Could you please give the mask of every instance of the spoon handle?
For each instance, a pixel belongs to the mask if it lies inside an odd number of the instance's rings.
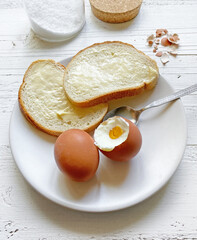
[[[149,109],[150,108],[159,106],[172,101],[189,94],[193,92],[197,91],[197,84],[195,84],[189,87],[174,93],[171,95],[165,97],[161,99],[155,101],[144,107],[143,110]]]

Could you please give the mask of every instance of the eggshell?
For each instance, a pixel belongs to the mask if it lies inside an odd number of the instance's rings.
[[[108,152],[101,150],[102,153],[109,158],[115,161],[127,161],[137,155],[137,154],[140,150],[142,143],[142,137],[140,132],[137,126],[129,120],[125,119],[129,124],[129,134],[127,139],[121,144],[113,149],[112,151]]]
[[[167,37],[163,37],[161,40],[161,45],[164,46],[170,46],[172,44],[168,39]]]
[[[76,129],[71,129],[62,133],[57,139],[54,148],[54,154],[56,162],[60,170],[73,180],[81,182],[87,181],[93,177],[98,167],[99,161],[99,155],[98,148],[94,145],[94,141],[92,137],[86,132],[82,130]]]

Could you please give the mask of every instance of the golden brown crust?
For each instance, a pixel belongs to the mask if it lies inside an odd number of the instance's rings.
[[[57,65],[65,70],[66,68],[62,64],[58,63],[51,59],[46,59],[48,60],[37,60],[31,63],[31,64],[26,71],[23,78],[23,81],[19,89],[18,96],[19,108],[20,106],[21,111],[25,117],[33,126],[42,131],[50,135],[54,136],[58,136],[63,132],[61,131],[54,131],[44,127],[44,126],[40,124],[30,115],[25,107],[22,97],[22,90],[24,86],[25,82],[25,78],[27,77],[28,72],[34,64],[38,63],[39,62],[44,62],[48,61],[53,63],[56,65]],[[103,117],[99,122],[94,125],[91,126],[86,129],[83,129],[88,132],[89,132],[96,128],[100,123],[104,117],[103,115]],[[106,109],[106,113],[104,115],[106,114],[108,109]]]
[[[68,97],[70,102],[74,104],[73,105],[80,107],[88,107],[100,104],[101,103],[106,103],[110,101],[111,100],[117,99],[130,96],[134,96],[139,94],[143,92],[146,88],[144,84],[143,87],[140,87],[133,90],[124,90],[117,92],[112,92],[108,94],[99,96],[98,98],[92,99],[88,101],[84,102],[77,102],[77,103],[73,101],[73,100]]]
[[[144,83],[142,86],[135,89],[127,89],[115,92],[113,92],[103,95],[101,95],[98,97],[90,99],[87,101],[80,102],[76,102],[71,99],[67,93],[66,93],[68,98],[75,106],[82,107],[88,107],[96,105],[102,103],[106,103],[111,100],[125,97],[137,95],[143,92],[145,89],[150,90],[155,87],[155,86],[157,83],[157,79],[154,80],[156,81],[154,81],[149,84]],[[158,73],[159,73],[159,70],[156,61],[155,61],[141,51],[137,49],[132,45],[128,43],[126,43],[119,41],[107,41],[100,43],[96,43],[81,50],[74,56],[68,65],[67,64],[65,75],[67,71],[67,70],[72,62],[75,58],[77,56],[87,49],[95,46],[104,44],[113,43],[118,43],[126,45],[132,47],[140,53],[146,56],[155,66]]]
[[[107,5],[106,3],[101,3],[100,0],[98,1],[94,0],[90,0],[90,3],[93,14],[99,19],[105,22],[114,23],[119,23],[126,22],[132,19],[138,15],[142,2],[142,0],[136,0],[132,2],[128,2],[127,6],[122,8],[121,9],[121,4],[119,7],[118,5],[116,10],[115,7],[117,6],[115,6],[114,2],[107,1]]]

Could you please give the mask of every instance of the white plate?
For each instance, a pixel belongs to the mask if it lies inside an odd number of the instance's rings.
[[[182,157],[186,143],[187,132],[185,115],[181,100],[177,100],[176,102],[160,107],[148,110],[142,114],[140,119],[139,128],[142,134],[143,142],[141,150],[139,154],[128,162],[115,162],[101,155],[99,167],[96,176],[88,182],[84,183],[79,183],[71,181],[60,172],[55,163],[53,152],[56,138],[41,132],[28,123],[21,113],[18,104],[15,105],[10,122],[10,143],[13,156],[18,167],[25,179],[40,193],[49,199],[59,204],[73,209],[91,212],[100,212],[116,210],[131,206],[138,203],[152,195],[162,187],[170,178],[178,167]],[[127,104],[136,107],[144,106],[154,100],[174,92],[173,90],[164,78],[160,77],[158,84],[154,90],[145,93],[139,96],[114,101],[110,103],[110,109],[118,106]],[[70,59],[61,62],[66,65]]]

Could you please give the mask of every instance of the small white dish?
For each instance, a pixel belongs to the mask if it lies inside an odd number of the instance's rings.
[[[185,113],[181,100],[180,100],[164,106],[149,110],[142,114],[139,124],[139,128],[142,134],[143,143],[141,150],[137,156],[128,162],[115,162],[105,157],[101,154],[99,167],[96,176],[88,182],[82,183],[73,182],[63,175],[56,166],[53,153],[56,138],[48,135],[34,128],[24,117],[21,112],[17,102],[14,108],[10,123],[10,144],[13,156],[18,167],[21,173],[31,186],[44,196],[58,204],[73,209],[90,212],[104,212],[122,209],[136,204],[146,199],[163,187],[175,172],[182,158],[186,144],[187,132]],[[112,101],[110,104],[110,109],[123,105],[130,105],[137,108],[149,103],[159,98],[170,94],[174,92],[172,88],[164,78],[160,76],[158,84],[154,90],[146,92],[139,96]],[[65,59],[62,64],[66,65],[71,59]]]

